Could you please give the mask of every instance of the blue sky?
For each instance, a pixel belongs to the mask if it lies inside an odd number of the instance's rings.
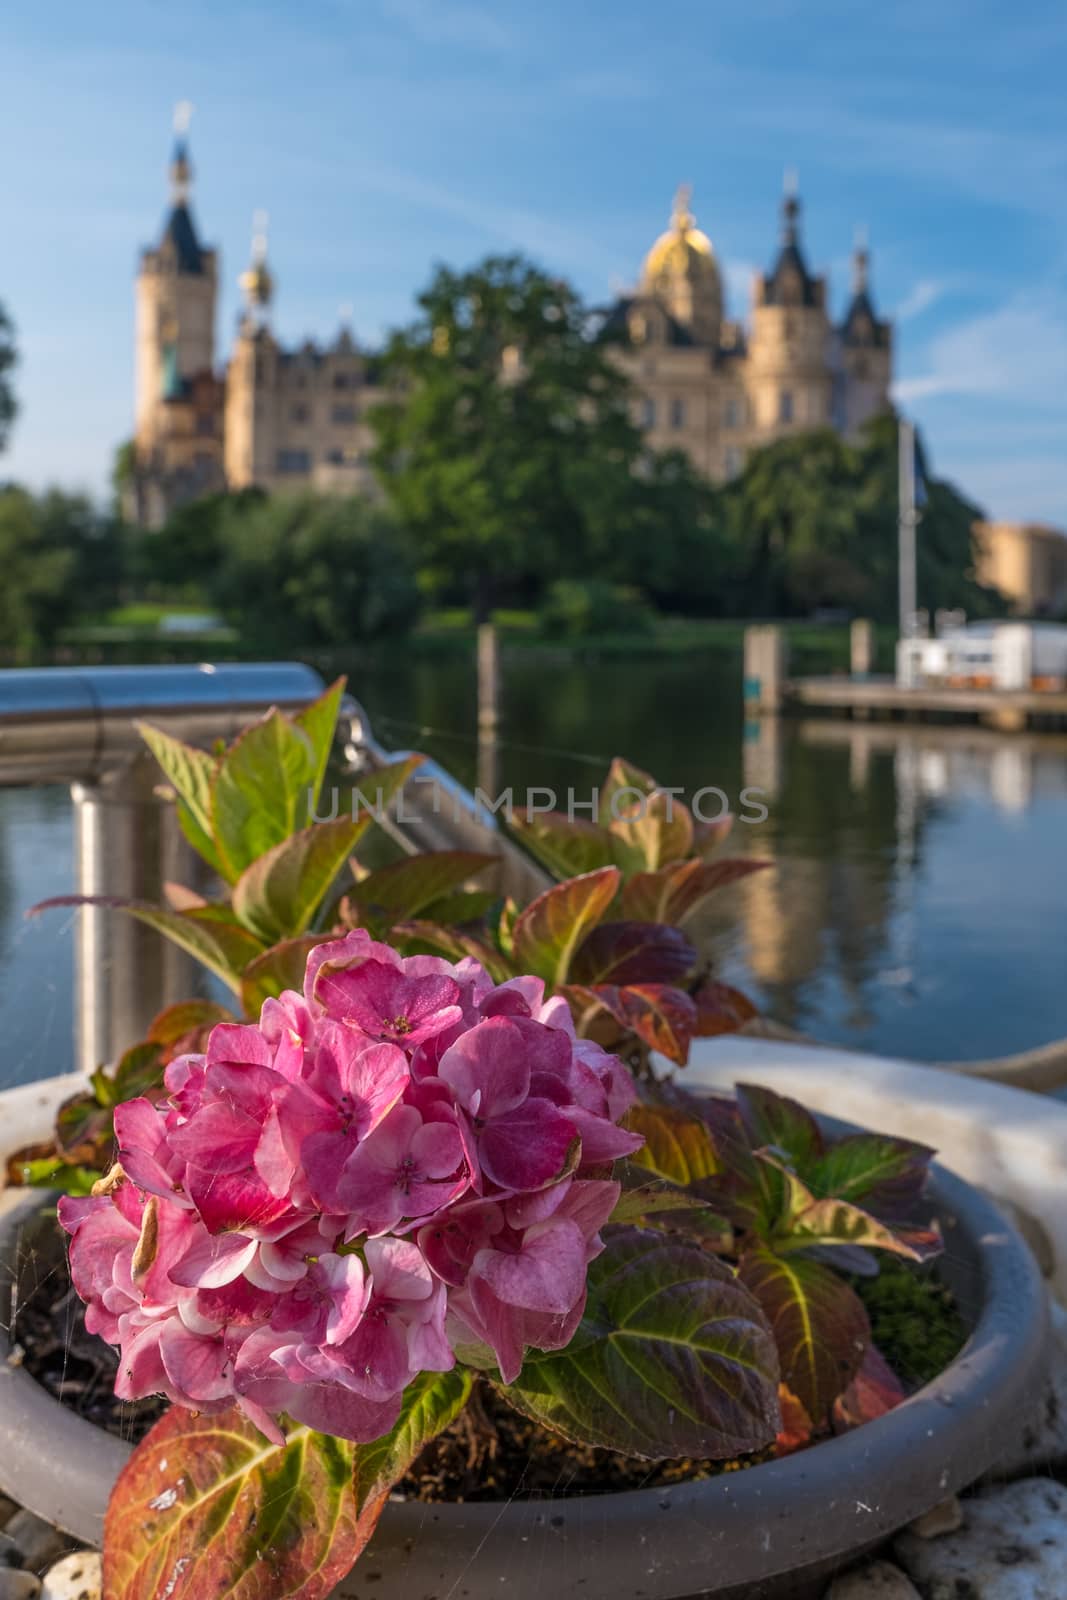
[[[1067,19],[1063,4],[904,0],[868,7],[851,0],[745,0],[743,7],[703,0],[299,0],[256,6],[237,0],[111,0],[102,7],[59,1],[9,11],[0,63],[1,294],[20,327],[22,416],[2,471],[31,482],[104,487],[114,446],[132,430],[132,282],[138,248],[155,237],[163,216],[172,106],[193,101],[194,206],[203,237],[222,248],[224,287],[218,329],[223,351],[230,341],[254,208],[270,211],[270,257],[279,285],[274,324],[285,339],[334,334],[342,304],[352,305],[357,336],[369,341],[406,316],[434,261],[466,264],[491,251],[525,249],[597,299],[636,276],[643,253],[666,222],[675,185],[692,181],[694,210],[725,265],[731,314],[746,310],[750,272],[773,255],[783,168],[798,168],[809,261],[829,273],[835,307],[844,301],[854,227],[869,228],[877,303],[897,317],[898,398],[922,424],[937,472],[954,478],[994,515],[1067,521]]]

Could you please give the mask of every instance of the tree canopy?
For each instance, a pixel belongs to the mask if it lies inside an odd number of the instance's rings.
[[[13,385],[13,374],[18,362],[14,325],[4,306],[0,302],[0,453],[6,446],[12,425],[17,414],[18,407]]]

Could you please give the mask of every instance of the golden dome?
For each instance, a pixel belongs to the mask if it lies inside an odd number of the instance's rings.
[[[695,226],[695,220],[689,208],[690,186],[682,185],[675,199],[671,228],[658,238],[646,257],[642,273],[642,281],[648,286],[665,276],[718,277],[718,270],[712,245],[707,236]]]
[[[274,286],[273,278],[265,262],[260,261],[254,263],[240,275],[239,285],[247,301],[252,305],[266,306],[271,302]]]

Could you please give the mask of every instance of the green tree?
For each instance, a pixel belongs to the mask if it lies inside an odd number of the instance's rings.
[[[121,574],[122,555],[118,529],[110,519],[100,517],[86,498],[52,489],[36,497],[24,489],[13,486],[0,490],[0,570],[4,575],[0,590],[0,650],[17,661],[30,661],[54,645],[62,628],[115,602]]]
[[[18,360],[14,326],[2,303],[0,303],[0,453],[5,448],[18,408],[12,379]]]
[[[537,594],[546,579],[600,575],[628,582],[635,546],[654,495],[637,475],[646,451],[630,413],[630,389],[607,341],[593,336],[587,309],[568,285],[515,256],[488,259],[471,271],[456,273],[442,266],[418,301],[420,316],[409,328],[393,336],[382,369],[394,397],[371,413],[378,432],[377,466],[390,503],[415,540],[421,566],[443,587],[468,596],[481,616],[506,587],[511,594]]]
[[[213,602],[254,648],[272,654],[285,649],[352,646],[367,640],[407,632],[418,613],[419,594],[405,540],[387,513],[360,498],[275,497],[268,499],[235,500],[224,508],[218,530],[220,560],[208,592]]]

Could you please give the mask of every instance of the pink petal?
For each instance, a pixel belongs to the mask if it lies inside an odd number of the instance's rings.
[[[520,1106],[527,1097],[531,1072],[526,1062],[522,1036],[513,1020],[501,1017],[490,1019],[477,1025],[466,1033],[446,1052],[439,1065],[438,1076],[451,1086],[463,1106],[469,1108],[477,1095],[477,1114],[483,1119],[499,1116]]]
[[[499,1300],[522,1309],[561,1315],[567,1313],[585,1288],[587,1262],[584,1237],[575,1222],[554,1220],[528,1230],[520,1254],[508,1254],[493,1250],[480,1251],[473,1264],[470,1285],[475,1304],[479,1303],[479,1284],[484,1285]]]
[[[200,1288],[217,1288],[231,1282],[241,1275],[255,1256],[257,1249],[256,1239],[240,1234],[225,1234],[218,1236],[202,1233],[180,1259],[171,1267],[169,1275],[172,1282],[183,1287]]]
[[[504,1190],[536,1189],[549,1183],[563,1172],[569,1155],[577,1140],[575,1124],[548,1100],[531,1098],[517,1109],[496,1117],[482,1130],[478,1140],[479,1159],[484,1173]]]

